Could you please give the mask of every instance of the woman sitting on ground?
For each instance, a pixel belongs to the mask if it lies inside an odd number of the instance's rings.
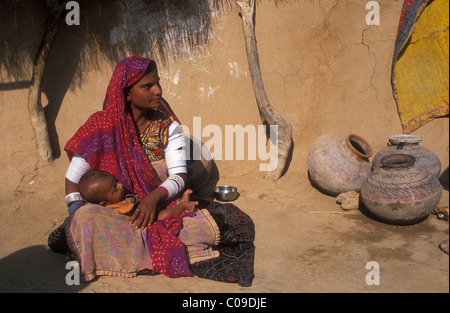
[[[187,174],[184,148],[185,144],[180,122],[162,96],[157,67],[154,61],[133,55],[121,61],[115,69],[108,87],[102,111],[94,113],[67,143],[65,148],[71,161],[66,174],[66,199],[69,209],[69,217],[63,225],[49,237],[49,245],[52,249],[61,251],[58,238],[67,239],[69,248],[80,262],[82,277],[86,282],[100,275],[110,275],[132,277],[149,270],[175,277],[194,274],[198,276],[221,281],[236,282],[243,286],[250,286],[253,279],[254,241],[254,226],[250,217],[233,205],[213,202],[206,204],[206,209],[178,216],[171,216],[168,224],[161,221],[154,222],[158,212],[185,189]],[[95,204],[86,204],[79,192],[78,185],[81,176],[90,170],[101,170],[111,173],[128,191],[136,196],[139,202],[130,217]],[[185,249],[199,245],[203,247],[189,253],[190,259],[186,260]],[[180,266],[176,268],[169,267],[175,255]],[[155,247],[165,247],[165,251],[155,251]],[[161,252],[164,258],[157,258],[155,252]]]

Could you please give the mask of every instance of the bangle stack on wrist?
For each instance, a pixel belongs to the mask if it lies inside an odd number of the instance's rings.
[[[184,181],[180,176],[176,175],[171,175],[167,180],[162,183],[159,187],[165,188],[168,194],[167,199],[169,199],[175,196],[181,191],[184,189],[185,185]]]
[[[79,192],[74,192],[67,195],[66,194],[65,200],[68,207],[69,215],[73,214],[74,212],[84,204],[84,200]]]
[[[78,192],[74,192],[67,195],[66,195],[65,199],[67,206],[70,206],[72,203],[77,202],[82,202],[84,201],[80,193]]]

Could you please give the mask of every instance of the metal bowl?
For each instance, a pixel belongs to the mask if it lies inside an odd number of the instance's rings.
[[[237,189],[236,187],[232,186],[216,186],[214,190],[214,195],[217,200],[222,201],[232,201],[236,199],[238,194]]]

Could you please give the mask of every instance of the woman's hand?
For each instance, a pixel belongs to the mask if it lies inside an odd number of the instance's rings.
[[[145,229],[146,227],[154,222],[156,216],[157,206],[159,201],[166,198],[167,194],[166,190],[163,188],[157,188],[141,200],[135,210],[130,219],[130,224],[134,223],[136,229]]]

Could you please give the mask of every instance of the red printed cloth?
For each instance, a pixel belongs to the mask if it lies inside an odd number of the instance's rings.
[[[182,218],[185,216],[192,216],[196,214],[185,211],[179,216],[172,215],[167,217],[163,220],[159,220],[148,226],[146,239],[148,248],[152,261],[153,270],[172,278],[184,276],[191,276],[191,274],[186,256],[185,246],[178,237],[182,224]],[[177,204],[173,201],[169,206],[169,207]]]
[[[131,56],[122,60],[115,69],[108,86],[102,110],[92,114],[67,143],[65,149],[70,160],[75,153],[80,155],[90,164],[91,168],[107,171],[114,175],[132,193],[140,200],[162,183],[142,147],[139,139],[129,105],[125,102],[127,89],[131,87],[142,78],[152,60],[136,56]],[[179,121],[168,104],[163,100],[164,104],[158,109],[163,116]]]

